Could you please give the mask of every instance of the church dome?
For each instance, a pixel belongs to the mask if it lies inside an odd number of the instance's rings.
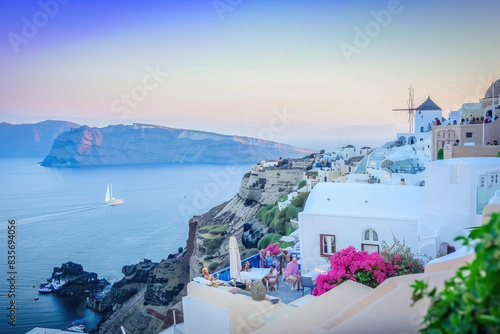
[[[498,98],[500,93],[500,79],[494,83],[495,97],[496,98]],[[492,97],[492,87],[491,84],[485,94],[484,98],[487,99],[491,99]]]

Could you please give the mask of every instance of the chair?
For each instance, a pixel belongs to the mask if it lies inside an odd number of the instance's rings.
[[[299,282],[299,286],[298,290],[302,290],[302,296],[304,296],[304,293],[305,287],[309,287],[312,290],[315,284],[312,278],[307,276],[301,276],[301,278]],[[300,285],[302,285],[302,288],[300,288]]]
[[[279,289],[280,274],[281,267],[280,269],[280,265],[277,265],[276,269],[277,273],[276,282],[274,285],[274,286],[277,292]],[[269,284],[269,280],[266,287],[268,291],[270,291]]]

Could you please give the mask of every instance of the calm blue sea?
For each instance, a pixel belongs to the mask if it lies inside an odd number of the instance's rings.
[[[137,263],[143,258],[159,261],[175,251],[180,246],[185,246],[188,230],[188,219],[194,214],[200,214],[234,196],[238,190],[243,175],[250,170],[251,165],[231,165],[176,164],[97,167],[62,169],[41,167],[36,163],[41,159],[15,158],[0,158],[0,165],[0,333],[25,333],[35,327],[66,329],[74,320],[83,319],[90,330],[99,322],[99,316],[86,308],[83,300],[69,299],[55,295],[39,295],[37,289],[39,284],[51,276],[53,269],[68,261],[82,264],[86,271],[95,272],[101,277],[108,278],[115,282],[123,277],[121,271],[123,266]],[[15,298],[8,298],[9,285],[7,271],[7,230],[8,220],[16,221]],[[125,204],[111,207],[103,203],[108,182],[113,182],[114,197],[123,199]],[[10,300],[15,300],[15,327],[8,325],[9,304]]]

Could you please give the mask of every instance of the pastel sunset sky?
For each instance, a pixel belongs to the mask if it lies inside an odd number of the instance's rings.
[[[405,107],[410,84],[415,88],[415,104],[419,106],[429,95],[443,110],[443,117],[466,102],[478,102],[492,81],[500,78],[500,39],[498,33],[500,2],[496,0],[459,1],[403,0],[399,1],[373,0],[316,0],[163,0],[159,1],[3,0],[0,4],[0,122],[32,123],[49,119],[67,120],[92,126],[140,122],[264,138],[308,148],[334,150],[342,141],[362,145],[377,145],[396,138],[395,132],[407,130],[407,114],[391,110]]]

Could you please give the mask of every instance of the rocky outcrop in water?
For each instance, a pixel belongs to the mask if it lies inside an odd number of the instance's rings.
[[[79,264],[71,262],[66,262],[60,268],[55,266],[51,278],[48,282],[54,281],[64,283],[63,287],[57,292],[61,295],[72,296],[88,295],[90,293],[98,292],[103,290],[105,286],[110,284],[104,279],[98,279],[98,274],[91,272],[87,272],[83,270],[83,266]]]

